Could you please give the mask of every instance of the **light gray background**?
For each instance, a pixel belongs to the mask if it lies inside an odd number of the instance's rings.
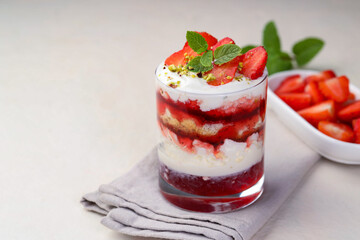
[[[260,43],[262,27],[269,20],[275,20],[280,33],[284,50],[290,50],[292,43],[306,36],[318,36],[326,40],[325,48],[308,67],[314,69],[333,69],[339,74],[346,74],[354,84],[360,87],[360,70],[359,66],[360,46],[360,6],[359,1],[143,1],[0,1],[0,8],[0,239],[140,239],[117,234],[99,224],[100,216],[84,211],[79,203],[81,195],[95,189],[99,184],[109,182],[129,169],[149,151],[155,143],[157,136],[155,116],[154,71],[157,64],[184,44],[186,30],[205,30],[219,38],[230,36],[241,46],[250,43]],[[256,239],[360,239],[360,167],[341,165],[322,159],[312,170],[293,195],[268,224],[257,234]]]

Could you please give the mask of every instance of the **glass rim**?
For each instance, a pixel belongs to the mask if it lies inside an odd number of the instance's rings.
[[[157,75],[157,73],[159,66],[155,69],[155,75],[157,82],[158,82],[166,88],[171,91],[174,91],[180,93],[197,95],[208,96],[219,96],[223,95],[225,96],[243,92],[246,92],[251,90],[257,87],[263,83],[268,77],[268,72],[266,67],[265,67],[263,75],[260,77],[264,77],[263,78],[261,81],[254,85],[247,88],[229,92],[215,93],[201,93],[191,92],[184,90],[170,87],[168,85],[161,81]]]

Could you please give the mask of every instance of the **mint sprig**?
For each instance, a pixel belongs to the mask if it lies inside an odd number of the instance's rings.
[[[312,58],[321,50],[324,45],[324,41],[318,38],[307,38],[298,42],[294,45],[292,50],[295,55],[295,59],[298,65],[302,66],[306,64],[311,61]]]
[[[202,64],[201,63],[201,56],[196,56],[198,57],[193,58],[187,65],[188,70],[193,72],[200,73],[200,72],[203,73],[209,71],[213,68],[213,67],[212,63],[210,66],[205,66]]]
[[[200,62],[203,66],[210,67],[212,64],[213,59],[213,55],[212,51],[207,51],[201,56],[200,61]]]
[[[230,61],[241,54],[241,48],[238,46],[234,44],[224,44],[224,45],[217,47],[214,52],[215,62],[215,64],[220,65],[222,64]]]
[[[186,38],[190,47],[197,53],[200,54],[208,49],[208,45],[204,37],[200,34],[196,32],[192,31],[187,31],[186,36]]]
[[[275,23],[272,20],[265,25],[263,32],[263,37],[262,42],[268,54],[268,58],[266,66],[270,75],[277,72],[293,69],[294,67],[294,62],[296,62],[297,66],[301,67],[307,64],[320,52],[324,45],[324,41],[318,38],[306,38],[294,44],[292,50],[293,56],[281,49],[281,43]],[[257,46],[253,45],[248,45],[242,48],[244,53]]]
[[[203,73],[211,70],[214,66],[214,64],[219,65],[223,64],[232,60],[241,54],[241,48],[234,44],[225,44],[216,48],[214,52],[210,50],[207,50],[209,46],[208,45],[204,37],[200,34],[196,32],[192,31],[187,31],[186,36],[187,41],[192,50],[194,50],[197,54],[201,55],[194,58],[190,60],[186,66],[186,68],[190,71],[198,73]]]

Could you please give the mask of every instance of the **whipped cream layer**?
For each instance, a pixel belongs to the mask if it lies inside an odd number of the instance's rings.
[[[162,138],[162,143],[158,150],[159,160],[172,169],[181,172],[198,176],[212,177],[217,176],[222,176],[244,171],[248,169],[255,164],[261,161],[264,153],[262,140],[259,137],[259,133],[254,133],[249,137],[247,142],[236,142],[229,139],[226,139],[220,149],[220,153],[221,158],[217,158],[207,149],[195,144],[195,151],[193,153],[186,151],[166,138]]]
[[[251,80],[243,76],[241,76],[240,80],[234,80],[226,84],[218,86],[214,86],[207,84],[206,80],[197,76],[196,74],[190,72],[189,75],[180,75],[175,72],[171,72],[165,64],[161,62],[156,71],[156,76],[161,83],[167,86],[165,90],[173,101],[185,102],[189,100],[197,100],[202,111],[208,111],[225,106],[241,97],[248,96],[248,98],[260,97],[264,99],[266,92],[263,87],[254,87],[262,82],[268,73],[265,67],[263,75],[257,79]],[[170,83],[177,84],[176,88],[169,87]],[[242,90],[244,94],[240,94]]]

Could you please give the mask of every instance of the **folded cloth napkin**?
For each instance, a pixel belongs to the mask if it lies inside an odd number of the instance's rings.
[[[214,239],[218,240],[227,239],[250,239],[266,222],[288,197],[309,169],[321,157],[297,138],[277,120],[273,113],[269,111],[267,117],[265,148],[265,183],[263,195],[255,203],[248,207],[234,212],[219,214],[199,213],[182,210],[168,203],[159,192],[158,185],[157,158],[156,148],[154,149],[129,172],[107,185],[101,185],[98,191],[84,195],[82,201],[84,208],[107,216],[102,219],[102,224],[118,232],[130,235],[171,239],[183,239],[187,240]]]

